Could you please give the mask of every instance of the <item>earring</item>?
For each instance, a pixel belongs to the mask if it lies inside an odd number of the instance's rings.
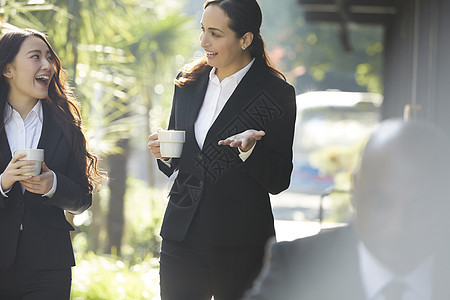
[[[246,47],[244,46],[243,45],[241,49],[244,51],[245,51]]]

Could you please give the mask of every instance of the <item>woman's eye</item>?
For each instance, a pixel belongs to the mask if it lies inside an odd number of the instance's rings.
[[[39,55],[35,54],[37,55],[33,55],[32,58],[34,58],[39,59]]]

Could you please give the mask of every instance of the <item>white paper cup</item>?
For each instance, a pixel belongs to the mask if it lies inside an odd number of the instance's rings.
[[[34,176],[38,176],[41,172],[41,167],[42,163],[44,160],[44,150],[42,149],[17,149],[13,152],[13,156],[15,156],[19,154],[26,154],[26,156],[25,157],[20,159],[20,161],[26,160],[27,161],[33,161],[35,165],[24,166],[20,168],[22,169],[32,169],[34,168],[35,170],[27,173],[21,174],[27,176],[29,175]]]
[[[183,147],[185,140],[185,131],[173,130],[160,130],[158,133],[158,139],[160,143],[160,153],[163,158],[179,158],[181,155]]]

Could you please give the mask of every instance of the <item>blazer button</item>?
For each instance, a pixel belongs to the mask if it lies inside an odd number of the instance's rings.
[[[200,154],[198,154],[197,157],[199,161],[202,161],[203,160],[203,156]]]
[[[24,206],[24,201],[22,200],[18,200],[17,205],[19,208],[25,207]]]
[[[199,187],[202,188],[204,184],[202,180],[200,180],[199,183]]]

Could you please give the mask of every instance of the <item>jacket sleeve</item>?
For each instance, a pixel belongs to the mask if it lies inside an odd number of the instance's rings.
[[[263,128],[266,134],[256,145],[250,157],[246,160],[244,164],[250,176],[262,186],[268,192],[272,194],[277,194],[288,188],[290,183],[290,178],[293,167],[292,160],[293,156],[292,151],[296,114],[296,108],[295,91],[292,86],[287,84],[278,92],[271,94],[271,101],[279,106],[280,115]]]
[[[52,205],[60,208],[69,212],[73,214],[80,214],[90,207],[92,203],[92,194],[87,191],[82,189],[81,186],[68,177],[60,173],[55,172],[57,177],[57,186],[55,194],[51,198],[47,198],[43,203],[46,205]]]
[[[87,188],[83,188],[81,184],[80,176],[77,171],[75,161],[71,159],[65,172],[52,170],[55,172],[57,179],[57,186],[55,192],[51,198],[44,197],[43,205],[55,206],[74,214],[80,214],[89,208],[92,203],[92,195]]]
[[[179,159],[177,158],[173,158],[168,162],[164,162],[159,159],[157,159],[158,168],[168,177],[170,177],[178,168],[179,163]],[[178,87],[175,87],[172,105],[171,112],[169,120],[168,130],[171,130],[176,129],[176,122],[175,117],[176,103]]]
[[[159,159],[157,159],[157,162],[159,170],[164,173],[167,177],[170,177],[178,168],[178,166],[179,158],[173,158],[169,161],[171,162],[164,162]]]

